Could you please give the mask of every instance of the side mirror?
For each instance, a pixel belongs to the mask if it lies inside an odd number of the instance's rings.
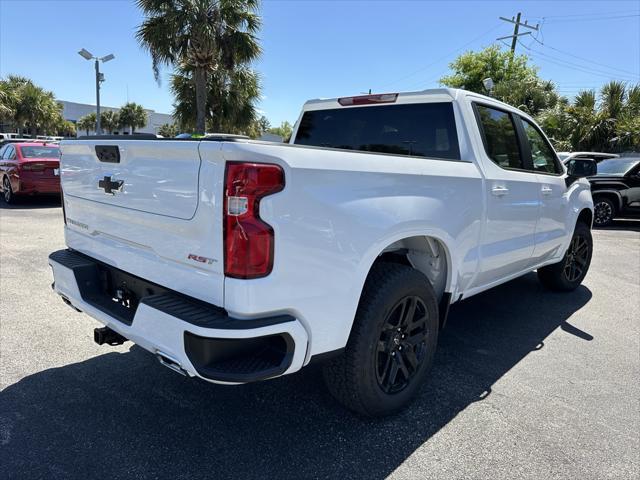
[[[571,159],[567,167],[568,173],[569,176],[574,178],[574,179],[592,176],[597,174],[597,166],[596,162],[592,159]]]

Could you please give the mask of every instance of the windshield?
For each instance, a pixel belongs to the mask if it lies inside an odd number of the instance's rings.
[[[600,162],[597,167],[597,175],[624,175],[636,165],[640,160],[640,159],[636,158],[630,158],[628,159],[611,159]]]
[[[22,156],[25,158],[59,158],[59,148],[51,146],[52,147],[44,146],[23,146],[21,148]]]

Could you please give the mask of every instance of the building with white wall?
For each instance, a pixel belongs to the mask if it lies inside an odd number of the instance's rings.
[[[95,113],[96,109],[96,105],[85,104],[61,100],[59,102],[63,107],[63,116],[65,119],[75,123],[82,117],[91,113]],[[148,133],[157,134],[160,127],[164,124],[173,124],[174,122],[172,115],[168,114],[159,113],[149,109],[144,109],[147,113],[147,125],[143,128],[136,129],[136,133]],[[119,108],[104,106],[101,105],[101,112],[108,111],[118,112]],[[121,129],[113,132],[113,134],[129,134],[128,129]],[[82,136],[86,135],[86,131],[77,131],[77,136]],[[90,136],[96,133],[93,131],[89,131]]]

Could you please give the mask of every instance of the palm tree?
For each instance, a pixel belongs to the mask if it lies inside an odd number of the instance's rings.
[[[61,113],[61,106],[56,101],[53,93],[45,90],[29,81],[22,88],[19,93],[19,99],[16,110],[16,117],[18,125],[23,129],[27,127],[32,134],[37,134],[46,131],[55,121],[55,117]]]
[[[245,67],[226,72],[222,72],[215,77],[209,77],[208,86],[205,119],[210,131],[214,132],[237,133],[244,133],[257,118],[256,104],[260,93],[258,75],[251,69]],[[193,111],[196,98],[193,77],[189,71],[178,71],[172,76],[171,88],[175,98],[174,109],[174,116],[182,128],[188,130],[194,127]]]
[[[161,65],[168,65],[189,71],[194,85],[196,121],[196,132],[204,135],[207,104],[207,94],[210,90],[209,78],[224,78],[226,73],[232,71],[239,65],[247,64],[259,56],[260,48],[255,35],[260,27],[260,19],[256,12],[259,5],[259,0],[182,0],[178,2],[171,0],[138,0],[137,5],[147,17],[139,27],[136,35],[140,45],[151,53],[154,76],[159,82]],[[211,103],[210,108],[218,110],[220,105]]]
[[[108,132],[110,135],[113,131],[117,129],[120,124],[120,120],[118,112],[108,110],[101,112],[101,128]]]
[[[8,82],[4,80],[0,80],[0,122],[11,121],[15,114],[15,105],[17,102],[17,96],[16,92]]]
[[[584,91],[580,91],[576,96],[574,100],[574,106],[580,108],[586,109],[591,112],[595,111],[596,105],[596,94],[595,90],[588,90]]]
[[[147,114],[142,105],[137,104],[133,102],[129,102],[121,107],[119,113],[119,125],[125,128],[130,127],[131,133],[135,133],[135,129],[145,127],[147,123]]]
[[[85,130],[87,137],[90,130],[95,130],[96,126],[96,114],[97,113],[93,112],[89,114],[79,118],[76,123],[76,128],[80,130]]]

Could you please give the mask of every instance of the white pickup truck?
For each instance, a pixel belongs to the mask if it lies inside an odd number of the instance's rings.
[[[97,343],[120,344],[129,339],[157,356],[162,364],[185,375],[225,384],[247,383],[296,372],[311,362],[322,361],[329,390],[349,408],[366,415],[385,415],[405,406],[418,391],[433,362],[439,330],[444,326],[449,305],[537,269],[541,282],[550,289],[569,291],[580,285],[591,263],[593,204],[586,176],[595,173],[592,160],[575,161],[567,173],[544,134],[526,113],[490,98],[461,90],[437,89],[414,93],[371,95],[306,102],[289,145],[222,136],[193,140],[97,137],[60,142],[66,248],[49,256],[55,282],[53,287],[66,303],[106,325],[94,331]]]

